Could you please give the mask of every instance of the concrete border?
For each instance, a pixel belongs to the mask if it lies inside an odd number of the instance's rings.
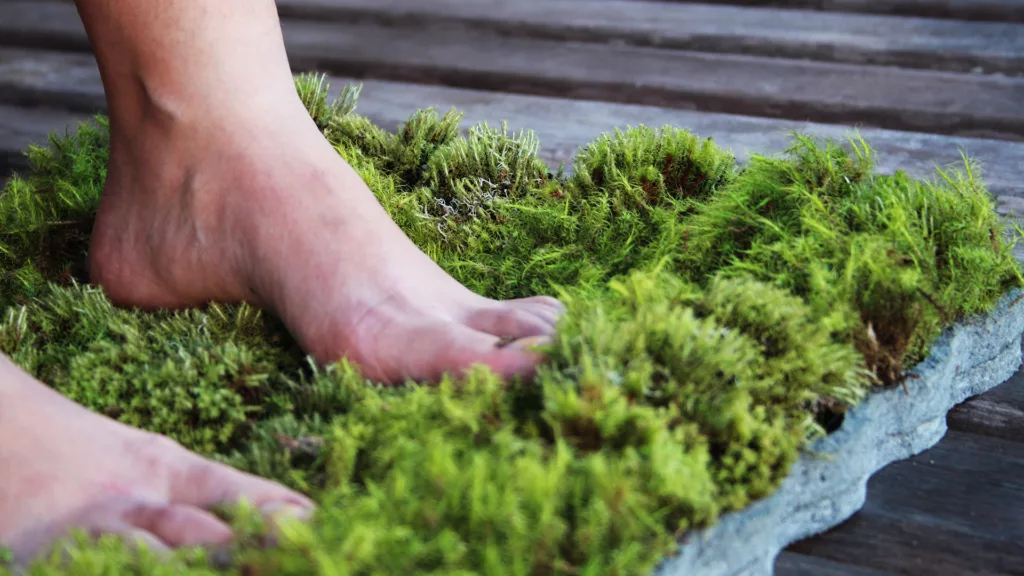
[[[827,530],[845,521],[864,505],[868,478],[891,462],[913,456],[935,445],[945,435],[947,412],[966,399],[984,393],[1012,377],[1022,363],[1021,338],[1024,329],[1024,290],[1014,290],[1005,295],[991,313],[964,321],[946,330],[934,345],[930,356],[912,370],[905,391],[901,386],[872,394],[847,414],[840,429],[807,448],[776,492],[744,509],[724,516],[714,526],[685,536],[676,555],[663,561],[656,571],[656,576],[740,576],[773,574],[776,556],[789,544]]]

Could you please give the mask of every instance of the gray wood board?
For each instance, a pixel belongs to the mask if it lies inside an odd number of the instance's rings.
[[[959,575],[964,574],[1024,574],[1024,525],[1020,521],[1024,512],[1024,444],[951,431],[936,447],[910,459],[892,464],[871,479],[868,489],[868,500],[863,510],[841,526],[825,534],[794,544],[789,551],[838,563],[899,574]]]
[[[777,558],[774,569],[776,576],[889,576],[890,573],[858,567],[829,560],[792,552],[784,552]]]
[[[906,520],[858,514],[842,525],[823,535],[794,545],[791,550],[800,554],[812,555],[839,563],[910,576],[1024,575],[1024,548],[1018,545],[989,540]]]
[[[720,3],[754,6],[768,6],[782,8],[797,8],[841,12],[912,16],[966,20],[1009,21],[1024,22],[1024,0],[725,0]],[[671,2],[688,2],[691,0],[667,0]]]
[[[980,71],[1013,75],[1024,74],[1024,24],[1001,22],[958,22],[919,18],[895,18],[872,15],[841,14],[796,10],[782,10],[721,5],[619,0],[518,0],[512,3],[499,0],[436,0],[426,3],[416,0],[276,0],[282,17],[405,26],[416,26],[461,23],[472,28],[507,35],[558,40],[626,44],[690,50],[961,71]]]
[[[289,54],[296,70],[321,70],[352,77],[408,81],[533,94],[834,123],[853,123],[888,128],[1020,140],[1024,139],[1024,78],[978,75],[648,48],[510,37],[457,25],[422,25],[402,27],[358,24],[285,21],[283,26]],[[78,14],[69,5],[44,2],[7,2],[3,23],[27,36],[34,21],[48,40],[84,41],[84,32],[70,32]],[[21,17],[43,6],[50,11],[45,18]]]
[[[910,129],[947,134],[1024,140],[1024,79],[743,56],[505,37],[472,31],[425,27],[400,28],[285,21],[283,32],[295,68],[325,70],[341,75],[444,84],[472,88],[762,116],[836,123],[859,123],[887,128]]]
[[[35,50],[0,48],[0,104],[17,105],[28,107],[49,106],[87,113],[99,112],[105,109],[106,105],[104,90],[96,62],[91,54]]]
[[[843,140],[854,132],[850,127],[698,112],[648,106],[582,101],[380,81],[363,81],[363,93],[358,110],[386,129],[395,129],[416,109],[427,107],[456,108],[465,113],[464,124],[507,121],[511,130],[533,130],[541,140],[545,159],[554,165],[570,162],[580,146],[617,127],[670,125],[689,129],[704,137],[712,137],[721,145],[732,150],[742,162],[754,153],[773,154],[783,151],[792,143],[790,131],[800,131],[817,137]],[[1014,208],[1024,203],[1024,181],[1024,143],[869,129],[858,131],[875,149],[879,172],[890,173],[899,168],[918,177],[934,176],[936,167],[961,164],[961,152],[969,155],[982,165],[983,175],[993,193],[1000,197],[1006,213],[1015,213]],[[30,50],[0,49],[0,97],[24,101],[45,101],[84,111],[103,110],[104,104],[103,90],[94,59],[90,55]],[[332,92],[338,93],[347,80],[333,79]]]
[[[90,46],[83,26],[73,3],[66,1],[46,1],[0,0],[0,46],[10,46],[78,50],[88,50]]]
[[[950,429],[1024,443],[1024,372],[1016,374],[1013,379],[987,394],[967,401],[950,412],[947,420]]]
[[[28,160],[24,153],[30,144],[46,144],[48,133],[63,133],[69,129],[73,129],[80,122],[85,120],[89,117],[65,111],[41,108],[33,109],[0,105],[0,182],[6,179],[9,174],[14,171],[22,172],[28,168]]]
[[[995,541],[1014,544],[1020,560],[1024,560],[1024,444],[961,432],[949,431],[944,439],[932,449],[911,459],[893,464],[880,475],[877,481],[869,485],[869,499],[862,511],[866,515],[909,521],[939,529]]]

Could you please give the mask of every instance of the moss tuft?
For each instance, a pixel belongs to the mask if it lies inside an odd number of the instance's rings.
[[[111,539],[80,542],[70,559],[41,559],[38,574],[62,572],[68,561],[76,573],[199,574],[237,572],[267,574],[646,574],[672,549],[678,537],[773,492],[808,442],[828,432],[826,418],[855,405],[877,385],[895,384],[950,322],[987,310],[1010,288],[1024,284],[1007,235],[972,164],[939,173],[933,181],[873,174],[870,148],[857,138],[842,146],[795,136],[793,148],[780,157],[755,157],[740,170],[730,153],[681,129],[636,127],[606,135],[581,150],[572,176],[549,173],[533,135],[479,124],[463,135],[458,112],[418,111],[392,134],[354,112],[359,90],[348,88],[331,104],[323,76],[297,78],[296,89],[323,135],[356,170],[402,229],[449,273],[475,291],[496,299],[544,293],[560,296],[569,309],[533,382],[505,382],[485,370],[432,385],[379,386],[346,362],[324,367],[309,362],[274,320],[247,306],[213,306],[189,311],[148,313],[116,309],[84,274],[88,236],[103,183],[107,144],[103,120],[30,152],[33,170],[9,181],[0,195],[1,349],[27,370],[89,408],[137,426],[172,436],[195,450],[307,492],[321,508],[311,525],[290,525],[269,549],[250,510],[231,512],[241,537],[227,556],[191,550],[169,559],[133,554]]]
[[[854,343],[880,381],[891,384],[898,380],[906,367],[926,357],[929,343],[952,321],[985,310],[997,295],[1022,282],[1020,272],[1004,227],[970,160],[962,169],[941,171],[933,181],[914,180],[903,173],[887,176],[872,175],[871,149],[861,140],[853,139],[849,150],[830,143],[823,147],[801,135],[784,158],[755,157],[744,171],[691,220],[688,250],[680,271],[699,282],[713,273],[750,276],[776,285],[807,301],[817,318],[843,341]]]
[[[619,212],[629,212],[647,207],[677,202],[688,204],[705,200],[731,179],[735,165],[733,156],[720,150],[711,139],[703,140],[685,130],[667,126],[659,130],[641,126],[624,132],[616,130],[613,135],[605,135],[582,150],[576,159],[575,182],[577,189],[583,192],[598,190],[610,192],[613,204]]]
[[[67,285],[75,279],[85,279],[87,269],[85,256],[92,227],[92,222],[105,181],[108,152],[107,124],[104,118],[98,118],[96,124],[84,123],[73,136],[50,135],[50,147],[32,146],[27,152],[31,170],[27,179],[16,175],[6,182],[0,200],[0,305],[6,306],[24,302],[44,289],[46,283],[51,282]]]

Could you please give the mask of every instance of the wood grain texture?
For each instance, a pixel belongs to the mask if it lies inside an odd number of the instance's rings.
[[[87,113],[103,111],[106,107],[105,95],[96,61],[91,54],[0,48],[0,104],[21,105],[26,107],[49,106]]]
[[[826,534],[794,544],[788,551],[864,568],[908,575],[1024,574],[1024,493],[1024,443],[952,431],[937,446],[913,458],[890,465],[872,478],[868,486],[868,499],[863,509],[847,522]]]
[[[471,88],[761,116],[925,131],[955,135],[1024,140],[1024,79],[777,59],[505,37],[449,27],[374,27],[287,21],[283,28],[291,59],[296,69],[328,71],[348,76],[443,84]]]
[[[956,22],[932,19],[891,17],[741,7],[722,5],[619,0],[481,0],[470,2],[460,0],[276,0],[282,17],[397,26],[414,26],[462,23],[476,30],[486,30],[503,35],[569,41],[624,44],[690,50],[959,71],[968,71],[1024,75],[1024,24],[1001,22]]]
[[[1024,553],[1024,444],[960,432],[951,431],[936,447],[911,459],[894,463],[869,484],[869,499],[862,511],[864,515],[910,521],[924,526],[1011,545],[1008,549]]]
[[[952,410],[947,419],[950,430],[973,433],[1018,442],[1024,442],[1024,373],[1018,373],[1014,378],[987,394],[969,400]],[[1014,198],[1011,203],[1016,204],[1022,203],[1020,199]],[[1020,521],[1024,526],[1024,517]]]
[[[46,1],[0,0],[0,46],[53,49],[58,50],[90,50],[90,45],[86,33],[73,3],[66,1]]]
[[[853,133],[849,127],[720,114],[703,113],[668,108],[583,101],[381,81],[362,81],[364,88],[358,110],[386,129],[396,129],[411,113],[421,107],[456,108],[464,112],[464,126],[478,123],[507,121],[511,130],[534,130],[542,142],[544,158],[552,164],[569,163],[580,146],[613,129],[641,125],[656,126],[671,125],[688,129],[704,137],[711,137],[745,161],[752,154],[774,154],[784,151],[792,142],[790,134],[795,130],[820,138],[844,140]],[[879,172],[890,173],[898,168],[923,178],[935,176],[936,168],[959,163],[963,152],[980,162],[991,191],[1013,205],[1017,196],[1024,197],[1024,143],[869,129],[858,131],[875,149]],[[94,59],[90,55],[31,50],[0,49],[0,99],[18,102],[46,102],[85,112],[104,109],[104,95]],[[332,90],[337,93],[345,83],[359,80],[332,79]]]
[[[840,563],[825,559],[792,552],[783,552],[776,560],[774,571],[774,576],[889,576],[889,573]]]
[[[826,559],[838,563],[907,576],[1023,575],[1024,567],[1020,560],[1024,555],[1024,547],[1019,544],[1005,544],[896,518],[874,517],[859,514],[825,536],[798,543],[790,551]]]
[[[752,6],[768,6],[780,8],[814,9],[835,12],[880,14],[902,16],[914,16],[972,21],[1009,21],[1024,22],[1024,1],[1020,0],[726,0],[721,3]],[[691,0],[665,0],[669,2],[688,2]]]
[[[79,123],[88,120],[88,116],[65,111],[41,108],[33,109],[0,105],[0,184],[14,171],[23,172],[28,168],[27,158],[23,153],[30,144],[46,144],[48,133],[63,133],[67,130],[74,130]]]
[[[964,136],[1024,140],[1024,79],[805,61],[602,44],[510,37],[453,24],[429,24],[402,27],[362,24],[285,21],[283,27],[290,58],[296,70],[321,70],[352,77],[405,81],[512,92],[832,123],[854,124]],[[25,37],[32,27],[18,25],[19,19],[38,23],[47,38],[83,39],[85,33],[69,31],[78,14],[67,4],[7,1],[0,36],[14,27]],[[45,5],[50,12],[45,19],[24,17]]]

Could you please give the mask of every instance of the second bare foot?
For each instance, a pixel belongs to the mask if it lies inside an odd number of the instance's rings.
[[[0,354],[0,518],[0,545],[11,547],[19,564],[25,563],[73,530],[82,530],[92,535],[117,534],[133,544],[140,541],[154,551],[162,552],[172,548],[224,544],[233,538],[231,528],[209,510],[218,505],[231,505],[244,499],[271,518],[283,513],[304,516],[313,513],[313,503],[307,498],[284,487],[197,456],[165,437],[132,428],[89,411],[32,378]]]

